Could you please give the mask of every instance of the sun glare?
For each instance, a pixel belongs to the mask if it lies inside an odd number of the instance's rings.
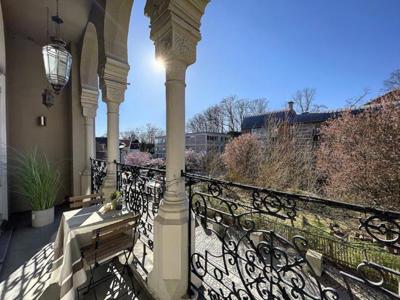
[[[165,64],[164,60],[160,57],[158,57],[154,59],[154,66],[157,71],[164,71],[165,69]]]

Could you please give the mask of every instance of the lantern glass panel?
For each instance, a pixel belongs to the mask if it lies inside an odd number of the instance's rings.
[[[68,82],[69,80],[70,73],[72,61],[72,57],[70,53],[61,45],[57,44],[51,44],[43,47],[42,51],[46,75],[47,79],[52,86],[56,93],[60,92]]]

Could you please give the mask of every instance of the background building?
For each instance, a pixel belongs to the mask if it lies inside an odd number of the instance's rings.
[[[190,149],[196,152],[204,152],[208,153],[212,152],[217,153],[221,153],[224,151],[225,145],[230,139],[230,134],[207,132],[200,132],[196,133],[185,133],[185,146],[186,150]],[[165,158],[166,148],[166,136],[160,136],[155,138],[155,151],[154,156],[157,158]]]
[[[250,133],[259,134],[261,138],[275,138],[281,133],[280,129],[275,131],[268,127],[274,124],[285,124],[296,127],[297,138],[302,145],[308,144],[314,147],[318,145],[320,137],[320,129],[323,123],[330,119],[339,117],[342,113],[349,109],[341,109],[332,111],[314,112],[306,112],[299,114],[297,114],[293,107],[293,102],[288,102],[288,106],[286,109],[279,111],[274,111],[261,114],[248,116],[244,118],[242,126],[242,133]],[[400,101],[400,90],[397,89],[374,99],[368,102],[364,105],[358,108],[351,109],[352,113],[356,114],[366,108],[374,105],[378,105],[382,103],[382,101]],[[266,135],[274,135],[272,137]]]
[[[120,139],[119,144],[120,157],[120,161],[123,161],[124,157],[129,153],[137,151],[140,151],[140,144],[138,140]],[[97,159],[106,160],[107,158],[107,137],[96,137],[96,157]]]

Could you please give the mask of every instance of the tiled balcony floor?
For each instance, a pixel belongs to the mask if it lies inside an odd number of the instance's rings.
[[[4,300],[13,299],[59,299],[59,288],[57,284],[49,285],[51,266],[53,254],[52,243],[54,240],[61,217],[61,211],[59,208],[56,213],[56,218],[54,223],[48,226],[41,228],[32,228],[30,225],[30,214],[22,214],[14,216],[15,228],[4,265],[0,275],[0,299]],[[141,289],[139,284],[135,284],[135,289],[140,291],[137,298],[133,293],[127,273],[123,276],[122,277],[119,273],[95,288],[98,299],[112,299],[117,297],[127,291],[129,293],[119,299],[150,299],[151,297],[145,290]],[[97,276],[101,277],[112,271],[105,266],[98,269]],[[79,299],[95,299],[93,292],[90,292],[86,295],[81,295]]]

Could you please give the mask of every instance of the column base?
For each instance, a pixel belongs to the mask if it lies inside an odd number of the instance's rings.
[[[170,300],[183,299],[187,298],[188,274],[188,207],[186,199],[184,202],[174,203],[163,203],[160,207],[159,213],[154,220],[154,247],[153,260],[154,264],[153,269],[150,273],[148,279],[148,284],[150,289],[157,299],[166,300]]]

